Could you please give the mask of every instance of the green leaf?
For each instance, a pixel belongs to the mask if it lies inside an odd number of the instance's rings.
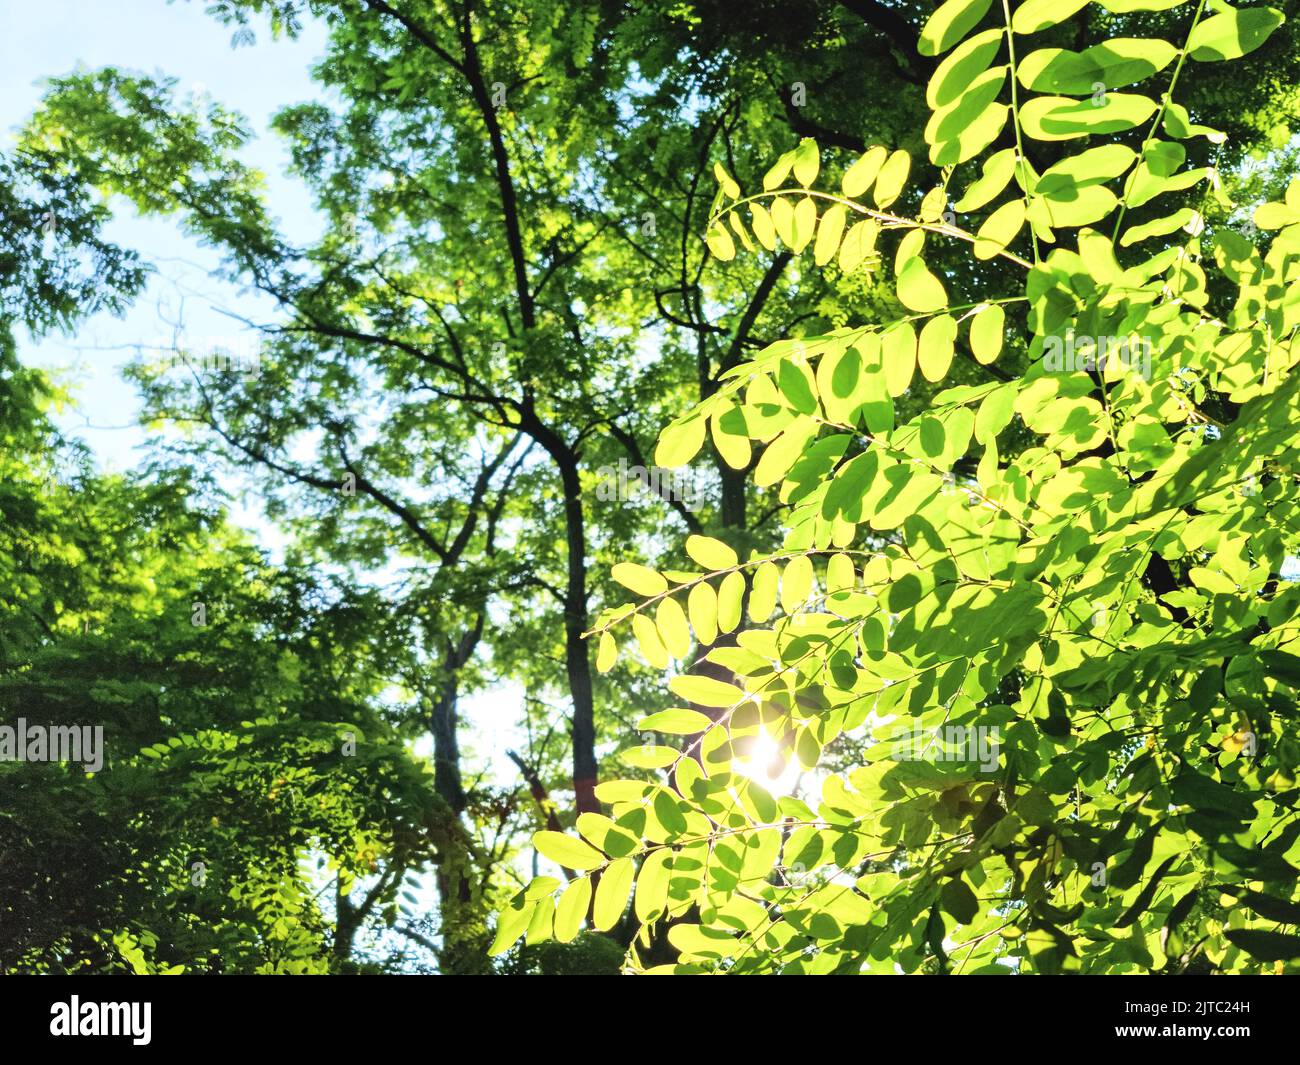
[[[959,877],[945,881],[940,894],[940,901],[944,911],[950,914],[961,924],[966,925],[974,921],[979,912],[979,901],[971,888]]]
[[[806,188],[810,187],[815,181],[820,168],[820,158],[819,151],[816,141],[811,138],[802,138],[795,152],[792,167],[795,178],[800,184]]]
[[[498,914],[496,934],[488,952],[492,956],[499,955],[509,949],[528,928],[537,905],[535,901],[526,901],[521,890],[515,897],[510,906]]]
[[[674,677],[669,681],[669,688],[676,694],[689,701],[703,706],[716,707],[730,707],[742,701],[745,697],[744,691],[732,684],[704,676],[687,674]]]
[[[845,197],[856,200],[867,191],[876,178],[889,153],[887,148],[877,145],[869,148],[847,169],[842,179],[841,188]]]
[[[620,760],[633,767],[647,769],[660,769],[671,765],[681,756],[681,752],[672,747],[661,745],[641,745],[625,749],[619,753]]]
[[[886,386],[890,397],[897,398],[906,392],[914,374],[917,362],[917,339],[915,329],[909,321],[896,323],[885,331],[881,339],[881,354]]]
[[[1014,199],[1006,202],[990,215],[979,228],[973,250],[976,257],[980,259],[989,259],[1001,253],[1015,238],[1023,227],[1026,215],[1026,208],[1023,200]]]
[[[679,603],[673,597],[665,597],[659,601],[656,610],[655,622],[664,645],[672,657],[680,660],[686,658],[691,648],[691,635],[684,611]]]
[[[1045,141],[1060,141],[1086,136],[1127,131],[1147,122],[1156,111],[1156,102],[1144,96],[1109,91],[1099,107],[1090,99],[1081,101],[1059,96],[1035,97],[1024,104],[1020,114],[1023,132],[1035,139]]]
[[[949,315],[943,314],[930,319],[922,329],[918,342],[918,366],[924,378],[930,382],[942,381],[947,374],[952,361],[957,328],[955,320]]]
[[[601,873],[595,893],[591,924],[596,931],[604,932],[614,927],[622,916],[626,908],[635,870],[633,859],[624,856],[614,861]]]
[[[976,312],[972,319],[970,330],[970,345],[975,358],[982,364],[988,364],[994,361],[1000,353],[1004,342],[1005,326],[1005,312],[1001,304],[991,304]]]
[[[1088,0],[1026,0],[1015,10],[1012,20],[1012,28],[1016,34],[1025,35],[1038,32],[1058,24],[1072,17],[1087,4]]]
[[[1072,95],[1093,94],[1099,84],[1109,91],[1142,80],[1163,69],[1177,56],[1177,49],[1167,42],[1157,39],[1116,38],[1077,52],[1059,48],[1040,49],[1025,56],[1017,70],[1017,76],[1024,87],[1040,92]]]
[[[688,415],[669,424],[662,432],[656,449],[655,460],[657,465],[667,468],[674,468],[687,464],[698,452],[704,443],[705,423],[704,418],[694,415]]]
[[[664,593],[668,588],[668,582],[663,576],[654,570],[635,563],[622,562],[614,565],[611,570],[611,575],[615,581],[640,596],[650,597]]]
[[[664,848],[651,852],[644,860],[638,875],[634,900],[634,911],[638,919],[644,923],[655,919],[662,913],[667,903],[670,874],[669,866],[672,856],[671,850]]]
[[[587,913],[592,896],[591,881],[589,877],[580,877],[571,882],[560,897],[556,909],[554,920],[554,937],[558,942],[565,943],[572,941],[576,936]]]
[[[1229,929],[1223,933],[1229,941],[1260,961],[1266,962],[1285,961],[1300,958],[1300,936],[1256,929]]]
[[[932,109],[944,107],[961,95],[974,79],[989,67],[1002,46],[1005,31],[1000,28],[994,28],[982,32],[964,41],[947,57],[938,66],[927,87],[927,102]]]
[[[865,260],[874,255],[876,242],[879,232],[879,226],[874,220],[866,219],[858,222],[850,228],[844,239],[840,249],[839,266],[843,273],[850,274]]]
[[[608,631],[600,634],[596,664],[597,672],[604,673],[609,671],[615,663],[617,658],[617,645],[613,636]]]
[[[900,301],[911,310],[923,313],[935,311],[947,306],[948,301],[946,292],[942,284],[928,269],[919,255],[907,260],[897,279],[896,290]]]
[[[839,249],[844,230],[848,210],[843,204],[834,204],[825,211],[818,226],[816,241],[814,248],[814,260],[817,265],[824,265],[833,259]]]
[[[602,864],[605,860],[603,855],[587,844],[578,839],[560,832],[542,830],[533,834],[532,841],[534,846],[540,854],[566,868],[582,871],[594,868]]]
[[[637,727],[641,730],[683,735],[692,735],[703,731],[712,725],[712,720],[700,712],[683,708],[675,708],[648,715],[640,720]]]
[[[715,222],[708,230],[706,238],[707,246],[714,257],[721,261],[729,261],[735,258],[736,251],[734,242],[731,235],[721,222]]]
[[[1161,881],[1173,865],[1180,859],[1181,855],[1176,854],[1170,856],[1163,861],[1147,881],[1137,898],[1115,922],[1115,928],[1124,928],[1135,922],[1148,908],[1158,889]]]
[[[1300,903],[1289,900],[1280,899],[1251,890],[1245,890],[1239,899],[1262,917],[1279,923],[1290,924],[1300,924]]]
[[[906,184],[910,172],[911,160],[909,153],[901,149],[892,153],[883,165],[876,180],[873,197],[877,207],[884,209],[893,203],[901,194]]]
[[[928,19],[921,30],[917,45],[917,51],[926,56],[937,56],[947,51],[960,41],[984,16],[991,5],[991,0],[946,0]]]
[[[1222,12],[1198,23],[1188,39],[1188,55],[1196,61],[1219,61],[1238,58],[1260,47],[1284,20],[1284,15],[1275,8],[1256,6]]]
[[[1014,173],[1016,162],[1016,153],[1014,148],[1006,148],[989,157],[983,164],[981,177],[970,185],[963,197],[954,204],[954,209],[959,212],[966,212],[978,210],[994,199],[1006,188]]]

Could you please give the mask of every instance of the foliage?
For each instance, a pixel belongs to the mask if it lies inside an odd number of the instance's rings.
[[[568,877],[539,876],[502,911],[494,950],[615,927],[629,904],[638,930],[624,967],[672,972],[1282,972],[1300,960],[1296,921],[1300,828],[1293,721],[1300,682],[1300,591],[1283,575],[1300,542],[1296,473],[1300,240],[1300,181],[1253,212],[1255,240],[1223,223],[1233,209],[1216,168],[1196,157],[1224,139],[1178,100],[1197,70],[1266,48],[1283,15],[1271,8],[1173,0],[1102,0],[1118,26],[1134,12],[1151,31],[1143,40],[1113,36],[1083,47],[1057,30],[1085,4],[948,0],[925,23],[918,51],[938,62],[928,81],[926,143],[941,183],[920,197],[909,195],[910,153],[872,146],[828,189],[817,144],[808,138],[780,158],[749,196],[721,163],[708,245],[719,261],[784,248],[840,273],[891,271],[902,317],[777,342],[723,374],[720,388],[663,431],[656,460],[680,466],[711,440],[728,464],[779,490],[789,531],[777,552],[740,552],[710,536],[685,541],[693,569],[618,564],[612,575],[638,599],[599,618],[600,668],[610,669],[626,632],[652,667],[677,667],[669,686],[681,702],[640,722],[662,740],[621,752],[636,773],[597,786],[610,814],[580,813],[576,836],[542,831],[534,845]],[[910,417],[898,405],[916,380],[944,381],[961,336],[975,361],[1000,368],[1008,379],[946,388]],[[976,263],[964,270],[939,269],[932,248],[960,241]],[[934,755],[955,727],[995,756]],[[788,795],[797,772],[815,776],[819,803]],[[1018,276],[977,267],[990,259],[1015,266]],[[930,755],[898,743],[919,733]],[[1002,449],[1023,428],[1029,444]]]

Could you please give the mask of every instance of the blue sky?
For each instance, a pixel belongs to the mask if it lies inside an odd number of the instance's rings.
[[[231,30],[204,13],[202,0],[43,0],[34,4],[6,4],[4,33],[0,37],[0,126],[6,151],[12,146],[16,131],[39,102],[44,78],[112,65],[144,73],[176,76],[182,89],[209,93],[217,101],[245,115],[258,135],[245,157],[266,174],[273,203],[286,232],[293,237],[310,235],[315,227],[309,201],[298,183],[283,174],[288,155],[267,130],[270,116],[283,105],[320,96],[310,79],[310,65],[324,53],[325,33],[310,23],[298,40],[273,40],[265,26],[257,26],[257,44],[231,49]],[[254,318],[261,303],[249,294],[210,277],[218,257],[184,236],[171,220],[138,219],[127,208],[109,228],[107,236],[157,264],[158,276],[122,320],[103,313],[82,322],[71,336],[52,335],[37,343],[21,337],[19,355],[25,363],[42,367],[75,390],[76,407],[57,414],[60,426],[89,443],[103,468],[124,471],[141,464],[144,433],[135,425],[139,404],[133,387],[121,379],[120,368],[135,355],[135,345],[153,346],[172,335],[174,323],[182,322],[186,339],[195,347],[238,341],[243,327],[219,312],[223,307]]]
[[[265,25],[256,26],[257,44],[231,49],[232,30],[204,13],[203,0],[45,0],[37,4],[9,5],[0,42],[0,126],[6,148],[41,98],[43,79],[72,72],[79,66],[92,69],[110,65],[180,78],[180,89],[208,92],[215,101],[244,115],[258,135],[244,158],[266,174],[272,208],[290,239],[306,240],[318,229],[309,199],[298,181],[285,175],[288,155],[269,129],[270,116],[287,104],[320,97],[321,87],[311,81],[310,68],[325,52],[324,28],[309,22],[297,40],[273,39]],[[125,203],[106,233],[119,244],[139,250],[158,270],[150,286],[121,320],[104,313],[86,319],[69,336],[53,335],[35,343],[20,337],[19,355],[24,363],[42,367],[73,387],[76,404],[55,417],[65,431],[86,441],[105,470],[128,471],[146,463],[145,432],[136,425],[140,405],[133,385],[121,379],[120,368],[137,355],[136,347],[157,345],[171,336],[173,321],[183,320],[186,338],[193,347],[239,338],[242,326],[220,312],[223,308],[253,319],[270,304],[261,297],[211,277],[219,257],[181,233],[173,219],[139,219]],[[512,719],[521,693],[509,686],[466,699],[465,718],[493,723]],[[474,729],[473,752],[508,774],[514,771],[503,751],[523,738],[507,728]],[[263,518],[254,491],[244,503],[231,506],[232,517],[275,555],[285,541]]]

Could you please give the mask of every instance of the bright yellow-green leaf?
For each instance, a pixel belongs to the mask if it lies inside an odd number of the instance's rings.
[[[745,583],[743,574],[738,571],[733,571],[722,580],[718,592],[718,627],[724,634],[734,631],[739,624],[742,616],[742,608]]]
[[[781,605],[784,613],[791,614],[806,601],[811,591],[813,582],[813,566],[810,558],[805,555],[800,555],[790,561],[787,565],[781,581],[780,594]]]
[[[665,648],[674,659],[683,659],[689,654],[691,646],[690,630],[681,606],[672,596],[660,600],[656,609],[656,624]]]
[[[915,329],[910,322],[904,321],[892,326],[884,332],[881,341],[881,349],[886,386],[890,396],[896,398],[904,394],[910,384],[916,368],[916,347],[917,341]]]
[[[948,305],[947,295],[941,282],[930,272],[920,256],[909,259],[904,265],[896,281],[896,290],[900,301],[911,310],[926,313],[940,309]]]
[[[843,176],[841,186],[843,194],[850,199],[857,199],[866,192],[878,174],[889,153],[885,147],[877,145],[870,148],[851,165]]]
[[[698,453],[704,441],[705,427],[705,420],[696,414],[672,422],[662,431],[656,448],[655,459],[657,465],[666,468],[674,468],[686,464]]]
[[[614,861],[602,872],[596,889],[592,914],[592,927],[598,931],[607,931],[616,925],[625,911],[636,866],[631,858],[625,857]]]
[[[818,430],[818,424],[812,417],[802,416],[794,422],[766,447],[754,471],[753,478],[756,485],[763,487],[779,482],[802,453],[809,442]]]
[[[918,342],[918,366],[924,378],[934,383],[940,381],[946,376],[952,361],[957,327],[955,320],[945,313],[930,319],[922,328]]]
[[[1026,213],[1025,202],[1019,199],[1014,199],[1006,202],[990,215],[979,228],[973,250],[976,257],[982,259],[989,259],[1001,253],[1019,233],[1024,224]]]
[[[815,181],[820,168],[820,159],[819,150],[815,140],[803,137],[795,151],[792,168],[796,180],[806,188],[811,186]]]
[[[752,620],[760,624],[768,619],[775,607],[779,577],[779,568],[773,562],[762,562],[754,574],[749,600],[749,613]]]
[[[1104,104],[1098,105],[1092,99],[1078,100],[1060,96],[1037,96],[1023,105],[1020,114],[1023,132],[1036,139],[1046,141],[1061,141],[1091,135],[1120,132],[1134,128],[1148,121],[1155,112],[1157,104],[1149,98],[1141,95],[1107,92],[1104,97]]]
[[[927,87],[927,102],[932,109],[944,107],[958,97],[975,78],[988,68],[1001,47],[1005,32],[1002,28],[991,28],[964,41],[939,64]]]
[[[662,913],[667,903],[670,869],[669,863],[673,853],[665,847],[651,852],[644,860],[638,874],[634,900],[634,911],[638,919],[644,923],[654,919]]]
[[[600,635],[598,649],[596,665],[598,672],[605,673],[609,671],[615,663],[617,658],[617,645],[613,636],[609,632],[605,632]]]
[[[826,583],[828,592],[835,592],[850,589],[856,585],[856,573],[852,558],[848,554],[839,553],[831,557],[827,565]]]
[[[689,701],[703,706],[718,707],[730,707],[742,701],[745,697],[744,691],[734,685],[705,676],[693,674],[684,674],[671,678],[669,688],[676,694]]]
[[[1218,61],[1238,58],[1254,50],[1264,43],[1284,20],[1283,14],[1273,7],[1252,6],[1220,13],[1198,23],[1188,39],[1188,51],[1190,58],[1200,61]]]
[[[794,245],[794,204],[787,196],[777,196],[772,200],[770,210],[771,217],[776,234],[782,243],[788,246]]]
[[[1000,304],[992,304],[976,312],[972,319],[970,329],[970,346],[975,358],[982,364],[992,363],[1000,353],[1004,342],[1005,324],[1005,311]]]
[[[791,150],[783,154],[774,165],[764,176],[762,184],[765,191],[770,191],[778,188],[789,174],[794,162],[795,151]]]
[[[731,235],[720,222],[715,222],[708,230],[706,242],[713,255],[721,261],[729,261],[734,259],[736,252],[735,245]]]
[[[619,752],[619,758],[626,764],[637,768],[650,769],[664,768],[673,764],[680,755],[679,751],[672,747],[660,745],[643,745],[631,747]]]
[[[1300,210],[1288,205],[1287,203],[1272,202],[1261,205],[1254,211],[1253,220],[1258,227],[1265,230],[1279,229],[1300,222]]]
[[[614,565],[611,570],[611,575],[615,581],[638,595],[648,597],[661,594],[668,590],[668,582],[662,575],[646,566],[633,563],[623,562]]]
[[[556,940],[563,943],[571,942],[576,936],[587,913],[592,896],[591,879],[584,876],[571,881],[557,903],[554,921],[554,935]]]
[[[927,20],[920,33],[916,49],[920,54],[928,56],[940,55],[958,43],[984,16],[991,5],[991,0],[946,0]]]
[[[1177,55],[1177,48],[1165,41],[1157,39],[1115,38],[1077,52],[1060,48],[1039,49],[1024,57],[1016,71],[1023,86],[1037,92],[1092,96],[1098,84],[1109,91],[1144,79],[1168,66]]]
[[[1013,412],[1016,393],[1014,383],[1008,382],[987,395],[981,403],[975,419],[974,436],[977,442],[983,444],[995,438],[1010,422]]]
[[[847,209],[843,204],[834,204],[826,210],[817,229],[817,235],[814,247],[814,260],[817,265],[824,265],[834,258],[839,248],[845,225]]]
[[[989,103],[981,113],[962,126],[958,134],[950,139],[933,144],[929,153],[930,160],[935,166],[952,167],[976,158],[983,152],[1001,135],[1010,115],[1010,107],[996,100]]]
[[[701,535],[692,535],[687,537],[685,547],[687,554],[704,569],[712,571],[728,569],[737,565],[739,560],[734,550],[722,541]]]
[[[866,219],[858,222],[850,228],[841,245],[839,259],[839,268],[846,274],[851,274],[864,260],[874,256],[876,242],[879,232],[879,226],[874,220]]]
[[[537,905],[537,901],[525,901],[522,890],[507,908],[498,915],[496,934],[488,952],[492,956],[499,955],[509,949],[527,929],[532,919]]]
[[[603,855],[585,842],[564,833],[544,830],[534,833],[532,840],[534,847],[545,857],[566,868],[582,871],[594,868],[602,864],[605,860]]]
[[[668,667],[670,660],[669,655],[655,624],[644,613],[637,613],[632,616],[632,629],[640,651],[645,660],[654,668],[663,669]]]
[[[654,731],[678,735],[693,735],[704,731],[714,724],[709,717],[697,711],[684,708],[674,708],[643,717],[638,723],[638,728],[643,731]]]
[[[910,170],[911,161],[909,153],[901,149],[892,153],[883,165],[876,180],[873,198],[877,206],[883,209],[892,204],[901,194],[906,185]]]
[[[776,244],[776,233],[771,216],[766,207],[756,202],[751,202],[749,206],[752,228],[756,238],[763,247],[769,251],[775,250]]]
[[[1098,0],[1101,6],[1110,12],[1118,14],[1139,11],[1164,11],[1185,4],[1189,0]]]
[[[741,432],[732,430],[733,423],[737,429],[744,427],[743,415],[739,407],[731,406],[722,412],[712,415],[709,420],[711,438],[720,456],[732,469],[743,469],[747,467],[752,457],[752,451],[748,436]]]
[[[739,199],[741,191],[739,186],[727,172],[720,162],[715,162],[714,167],[715,177],[724,194],[731,199]]]
[[[954,205],[954,209],[959,212],[977,211],[998,196],[1006,187],[1013,175],[1016,161],[1015,148],[1006,148],[989,157],[983,164],[981,177],[971,184],[962,198]]]
[[[799,199],[793,210],[791,238],[789,242],[791,248],[796,254],[802,252],[813,238],[817,223],[817,213],[816,204],[812,197],[804,196]]]
[[[1015,10],[1012,20],[1012,27],[1015,33],[1025,35],[1043,30],[1069,19],[1087,4],[1088,0],[1026,0]]]
[[[926,141],[931,144],[941,144],[959,136],[998,98],[1005,82],[1008,69],[1007,65],[999,65],[983,72],[974,79],[952,103],[933,112],[924,132]]]

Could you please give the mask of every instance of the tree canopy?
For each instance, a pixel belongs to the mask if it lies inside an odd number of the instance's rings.
[[[166,216],[220,254],[226,277],[269,299],[253,374],[141,361],[132,368],[157,459],[132,476],[107,476],[48,424],[49,381],[8,361],[0,567],[17,590],[0,633],[0,703],[7,718],[104,725],[106,767],[0,765],[6,919],[0,967],[27,971],[858,972],[1274,972],[1299,960],[1296,749],[1296,387],[1300,185],[1290,179],[1300,46],[1284,10],[1212,0],[1141,0],[750,5],[221,0],[207,6],[240,39],[324,24],[318,100],[285,103],[273,120],[321,228],[306,244],[284,235],[241,115],[179,90],[178,78],[109,68],[54,77],[1,174],[0,219],[26,242],[0,288],[8,327],[49,330],[137,297],[152,264],[101,236],[113,211]],[[231,483],[256,496],[291,544],[277,561],[225,512]],[[51,255],[35,250],[47,211],[69,219]],[[103,849],[69,863],[88,822]],[[487,735],[510,737],[506,760],[484,757]]]

